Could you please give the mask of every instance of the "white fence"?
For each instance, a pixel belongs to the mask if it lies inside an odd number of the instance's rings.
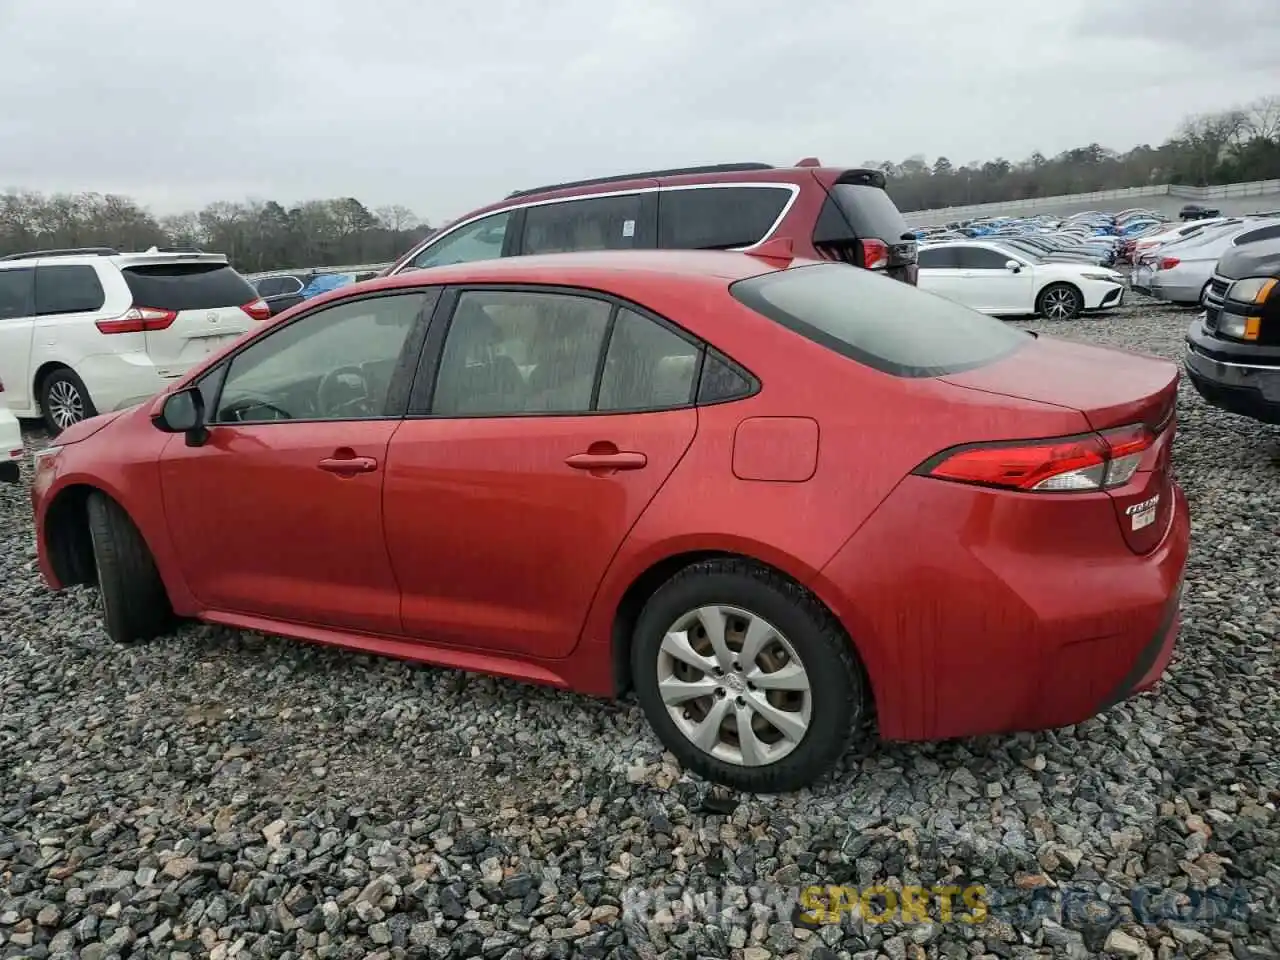
[[[1197,203],[1219,207],[1227,214],[1249,213],[1256,209],[1280,209],[1280,179],[1204,187],[1164,184],[1122,189],[960,206],[904,213],[908,225],[917,226],[996,215],[1062,214],[1091,209],[1115,211],[1129,207],[1150,207],[1167,215],[1176,215],[1178,208],[1188,203]]]

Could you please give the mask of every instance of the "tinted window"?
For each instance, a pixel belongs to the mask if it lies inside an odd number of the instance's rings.
[[[593,198],[547,204],[528,208],[525,213],[525,223],[521,254],[531,254],[616,249],[630,249],[634,247],[641,200],[639,195]]]
[[[324,308],[265,336],[233,358],[218,401],[217,422],[257,422],[277,420],[355,420],[385,415],[390,386],[407,339],[421,311],[433,294],[419,292],[350,301]]]
[[[954,268],[957,264],[957,259],[953,248],[921,249],[918,254],[918,264],[920,268]]]
[[[413,269],[501,258],[508,223],[511,215],[509,211],[488,216],[453,231],[420,252],[410,264]]]
[[[45,315],[90,312],[101,309],[105,301],[105,294],[94,268],[87,265],[39,266],[36,271],[36,290],[35,297],[37,314]]]
[[[653,320],[627,309],[620,309],[616,316],[603,370],[597,405],[598,410],[636,410],[670,408],[691,403],[697,371],[699,347]]]
[[[877,187],[861,184],[847,184],[837,183],[831,191],[857,237],[872,237],[881,239],[888,243],[896,243],[910,230],[902,215],[886,191]]]
[[[258,298],[258,294],[242,276],[227,264],[175,263],[126,267],[122,272],[131,292],[134,305],[175,311],[212,309],[244,305]]]
[[[700,404],[720,402],[744,397],[750,394],[754,388],[751,380],[717,352],[708,348],[704,361],[696,400]]]
[[[302,289],[302,285],[297,278],[290,276],[280,276],[263,278],[255,282],[256,289],[261,297],[268,297],[291,294],[298,292]]]
[[[519,291],[466,291],[461,294],[446,337],[432,403],[432,413],[442,415],[500,416],[527,413],[578,413],[590,410],[600,354],[612,310],[611,304],[599,299],[561,294]]]
[[[1280,224],[1249,231],[1235,238],[1234,245],[1240,245],[1264,240],[1280,238]]]
[[[732,294],[748,307],[819,344],[883,372],[910,377],[936,376],[978,367],[1007,355],[1030,340],[1030,335],[953,302],[892,279],[842,265],[828,264],[788,269],[740,281],[730,287]]]
[[[665,189],[659,192],[658,233],[660,247],[679,249],[726,248],[750,246],[764,239],[792,196],[791,190],[776,187],[706,187],[689,189]]]
[[[989,270],[1004,270],[1006,261],[1011,258],[1006,254],[984,248],[972,247],[959,247],[955,249],[958,266],[962,269]]]
[[[34,315],[34,269],[29,268],[21,269],[0,269],[0,320]]]

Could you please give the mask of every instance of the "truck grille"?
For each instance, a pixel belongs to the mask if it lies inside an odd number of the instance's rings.
[[[1230,285],[1230,281],[1215,274],[1210,281],[1210,285],[1205,297],[1205,327],[1211,330],[1218,327],[1218,317],[1224,301],[1226,292]]]

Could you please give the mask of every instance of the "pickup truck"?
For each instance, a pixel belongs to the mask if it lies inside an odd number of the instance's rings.
[[[1229,249],[1218,262],[1205,293],[1205,312],[1191,322],[1186,335],[1185,371],[1196,390],[1212,406],[1265,423],[1280,424],[1280,240],[1265,240]]]

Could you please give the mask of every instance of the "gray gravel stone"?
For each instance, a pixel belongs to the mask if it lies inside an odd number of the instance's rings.
[[[36,575],[26,488],[0,487],[0,927],[0,956],[278,958],[588,958],[967,957],[1266,956],[1280,951],[1280,764],[1276,763],[1280,704],[1280,431],[1210,409],[1182,385],[1176,467],[1192,506],[1194,530],[1179,651],[1161,688],[1070,729],[931,745],[887,745],[849,755],[835,778],[790,797],[727,796],[683,775],[657,743],[636,707],[195,624],[157,642],[119,649],[106,642],[93,590],[49,594]],[[794,900],[767,900],[774,880],[796,894],[805,884],[986,885],[993,907],[987,924],[942,923],[934,905],[932,925],[848,923],[807,931],[793,914]],[[1189,315],[1136,300],[1113,314],[1066,323],[1020,322],[1041,332],[1179,358]],[[709,896],[700,912],[681,905],[685,895]]]

